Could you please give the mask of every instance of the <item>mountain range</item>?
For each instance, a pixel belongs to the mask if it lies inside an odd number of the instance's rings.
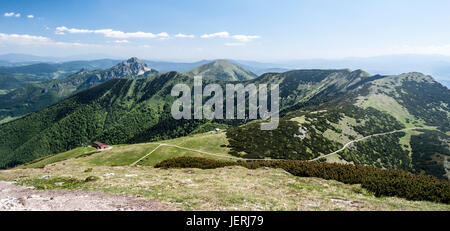
[[[137,58],[132,58],[106,70],[101,70],[91,71],[87,68],[83,68],[69,77],[40,82],[28,82],[17,80],[6,75],[0,75],[0,78],[5,78],[5,88],[17,88],[4,94],[0,94],[0,122],[7,122],[13,119],[18,118],[29,113],[37,111],[57,102],[62,99],[80,91],[91,87],[97,84],[105,82],[113,78],[132,78],[153,75],[159,72],[152,68]],[[219,60],[213,62],[204,64],[185,73],[188,76],[201,75],[206,79],[230,81],[237,81],[253,79],[258,76],[230,62],[223,60]],[[31,66],[42,65],[44,64],[34,64],[36,65],[7,68],[8,69],[31,69],[29,73],[33,73]],[[90,64],[91,69],[94,64],[108,64],[109,61],[102,60]],[[76,64],[70,63],[61,64],[67,67],[72,65],[77,66],[83,65],[82,61]],[[52,65],[46,64],[50,69],[57,68]]]
[[[0,166],[4,168],[12,167],[38,158],[83,146],[94,140],[112,144],[125,144],[147,142],[185,136],[200,132],[209,131],[217,127],[227,128],[227,138],[229,142],[230,154],[246,158],[263,158],[309,160],[370,165],[385,168],[401,169],[416,173],[433,175],[442,178],[449,178],[448,159],[450,147],[450,90],[437,82],[430,76],[415,72],[398,75],[372,75],[362,70],[337,69],[323,70],[316,69],[291,71],[280,73],[267,73],[257,77],[229,62],[219,61],[201,66],[185,74],[177,72],[158,73],[138,60],[133,58],[108,70],[90,72],[85,70],[70,77],[46,85],[54,88],[34,90],[49,98],[58,94],[51,106],[40,109],[19,119],[0,125]],[[179,83],[193,84],[192,75],[198,73],[211,74],[204,83],[216,83],[223,86],[230,80],[248,84],[279,84],[281,118],[279,128],[272,131],[259,131],[259,121],[221,120],[176,120],[171,117],[170,110],[175,98],[169,94],[173,86]],[[7,94],[10,99],[21,98],[17,91],[15,95]],[[16,105],[28,105],[22,102]],[[2,104],[9,104],[5,99]]]
[[[297,69],[340,69],[344,68],[357,69],[363,69],[372,74],[394,75],[399,73],[418,72],[425,73],[432,76],[438,81],[450,88],[450,57],[438,55],[387,55],[383,56],[333,59],[314,59],[292,60],[282,60],[274,62],[260,62],[244,60],[227,60],[242,67],[258,75],[270,72],[284,72]],[[92,60],[90,61],[75,61],[78,62],[96,62],[95,58],[108,57],[99,54],[93,55],[63,57],[42,57],[33,55],[19,54],[5,54],[0,56],[0,66],[20,66],[28,64],[47,63],[57,63],[71,62],[75,60]],[[142,61],[160,72],[167,72],[171,71],[184,72],[201,65],[215,61],[216,60],[204,60],[196,62],[174,62],[147,60]],[[100,67],[95,69],[104,69],[109,68],[122,60],[119,58],[110,58],[106,60],[113,62],[108,66]],[[86,66],[79,66],[73,71],[75,72]]]

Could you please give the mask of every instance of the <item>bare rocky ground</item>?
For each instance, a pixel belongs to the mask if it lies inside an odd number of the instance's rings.
[[[132,197],[120,196],[98,192],[84,191],[58,190],[35,190],[30,187],[18,186],[11,182],[0,182],[0,211],[147,211],[168,210],[165,206],[157,201],[141,199]]]

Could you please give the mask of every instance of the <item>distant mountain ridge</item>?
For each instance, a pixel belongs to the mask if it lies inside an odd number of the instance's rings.
[[[34,82],[39,82],[57,79],[61,79],[69,76],[79,71],[80,69],[85,68],[91,71],[95,70],[106,69],[110,68],[120,62],[116,60],[102,59],[103,60],[83,61],[75,61],[60,63],[39,63],[14,65],[0,66],[0,74],[9,74],[12,78],[25,79],[21,82],[25,83]]]
[[[228,60],[258,75],[270,72],[285,72],[289,70],[302,69],[339,69],[344,68],[359,69],[363,69],[372,74],[392,75],[399,73],[406,73],[416,71],[434,76],[436,80],[450,88],[450,57],[438,55],[412,55],[389,55],[363,58],[359,57],[336,59],[307,59],[280,61],[268,63],[242,60]],[[0,56],[0,65],[4,66],[32,64],[47,62],[47,63],[78,62],[72,60],[92,60],[86,62],[95,62],[95,58],[109,56],[103,55],[87,55],[83,56],[59,58],[53,57],[44,57],[22,54],[5,54]],[[146,63],[157,70],[164,73],[170,71],[185,72],[195,67],[214,61],[215,60],[204,60],[196,62],[178,62],[162,61],[142,60]],[[111,67],[121,59],[112,58],[114,63],[109,66],[102,68],[93,68],[96,69],[105,69]],[[75,71],[82,69],[79,66]]]

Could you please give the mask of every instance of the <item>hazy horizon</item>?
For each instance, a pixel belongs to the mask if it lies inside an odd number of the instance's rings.
[[[1,57],[10,55],[15,56],[35,56],[43,59],[47,58],[61,60],[56,62],[79,61],[89,61],[103,59],[109,59],[126,60],[133,57],[144,60],[148,60],[160,62],[189,63],[214,60],[228,60],[245,61],[263,63],[289,63],[289,62],[318,60],[327,61],[341,61],[365,59],[390,58],[401,58],[405,57],[418,58],[430,58],[443,61],[450,61],[450,55],[432,54],[393,54],[369,56],[365,57],[351,56],[335,58],[307,58],[309,57],[278,60],[273,60],[269,59],[265,60],[257,59],[239,59],[227,57],[207,58],[177,59],[179,58],[153,58],[143,55],[133,55],[133,54],[122,56],[117,56],[105,54],[99,54],[91,53],[61,56],[46,55],[46,56],[36,53],[26,53],[6,52],[4,53],[0,53],[0,61],[9,61],[5,59],[2,60]]]
[[[100,54],[106,57],[127,57],[136,56],[145,59],[160,60],[191,61],[207,59],[220,59],[254,60],[264,62],[277,62],[289,60],[360,58],[389,55],[417,54],[426,55],[450,55],[450,31],[441,29],[447,27],[450,17],[447,12],[450,7],[450,2],[435,0],[431,2],[401,0],[397,1],[384,0],[375,2],[361,1],[285,1],[281,4],[273,1],[231,1],[221,2],[199,1],[128,1],[126,5],[119,1],[87,1],[83,0],[74,2],[17,0],[0,2],[0,53],[22,53],[61,57]]]

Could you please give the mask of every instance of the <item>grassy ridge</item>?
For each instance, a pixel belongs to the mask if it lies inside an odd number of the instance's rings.
[[[209,132],[205,133],[197,134],[165,141],[127,145],[114,145],[112,150],[99,151],[90,147],[86,147],[76,148],[69,151],[37,159],[22,165],[15,168],[41,168],[59,162],[69,160],[79,166],[128,166],[143,158],[137,165],[144,166],[153,166],[158,163],[165,160],[177,157],[203,157],[220,160],[229,160],[234,157],[228,154],[229,150],[227,146],[228,142],[224,133]],[[214,155],[204,154],[210,153]]]
[[[185,74],[192,77],[197,76],[201,76],[205,79],[221,80],[226,81],[237,81],[250,80],[258,77],[253,73],[225,60],[217,60],[217,61],[205,64],[187,71]]]

